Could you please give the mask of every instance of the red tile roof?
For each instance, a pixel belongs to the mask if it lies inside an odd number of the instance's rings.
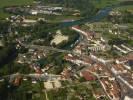
[[[82,74],[84,78],[88,81],[95,80],[96,79],[92,74],[87,71],[83,71]]]

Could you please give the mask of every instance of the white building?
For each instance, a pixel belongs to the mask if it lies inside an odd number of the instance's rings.
[[[36,10],[32,10],[31,9],[30,14],[35,15],[39,14],[38,13]]]

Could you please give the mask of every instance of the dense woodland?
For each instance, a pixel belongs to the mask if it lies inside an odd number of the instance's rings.
[[[0,21],[0,34],[4,34],[8,33],[9,30],[8,30],[10,23],[6,21]]]

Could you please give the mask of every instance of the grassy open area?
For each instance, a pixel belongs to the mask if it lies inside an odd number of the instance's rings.
[[[28,5],[32,4],[34,0],[0,0],[0,19],[3,19],[9,16],[10,14],[3,12],[3,8],[5,7],[19,5]]]
[[[122,12],[126,10],[133,13],[133,6],[129,5],[130,6],[124,6],[116,8],[115,7],[114,12],[115,10],[122,11]]]
[[[25,5],[32,4],[34,0],[0,0],[1,4],[0,2],[0,8],[2,8],[6,6],[19,5]]]
[[[2,11],[4,10],[0,9],[0,20],[3,19],[4,19],[10,16],[12,14],[9,14]]]
[[[103,7],[109,6],[115,4],[119,2],[119,0],[93,0],[92,2],[94,3],[97,8],[105,8]]]
[[[77,20],[81,18],[81,17],[70,15],[71,16],[63,15],[59,15],[61,16],[55,15],[50,16],[52,15],[33,15],[35,16],[31,15],[26,16],[27,19],[31,19],[35,20],[39,18],[39,17],[42,18],[46,18],[44,19],[51,23],[55,23],[64,21],[67,20],[65,21],[70,20]]]

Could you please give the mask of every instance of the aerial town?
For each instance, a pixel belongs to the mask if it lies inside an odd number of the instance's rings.
[[[133,100],[133,0],[1,0],[0,7],[0,100]]]

